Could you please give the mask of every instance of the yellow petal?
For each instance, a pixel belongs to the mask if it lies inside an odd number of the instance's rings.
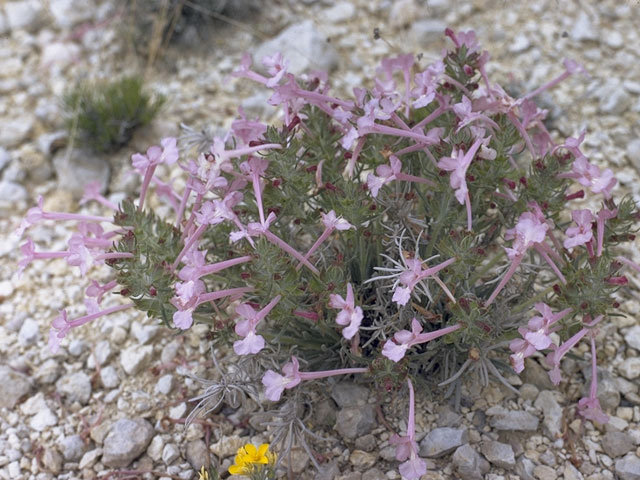
[[[265,455],[268,450],[269,446],[270,445],[265,443],[265,444],[260,445],[258,449],[258,456],[260,457],[265,456]]]
[[[228,470],[230,474],[235,475],[241,475],[245,473],[246,473],[246,469],[244,466],[232,465],[231,465]]]
[[[244,447],[245,450],[249,456],[254,457],[256,456],[257,452],[257,451],[256,447],[252,444],[246,444]]]

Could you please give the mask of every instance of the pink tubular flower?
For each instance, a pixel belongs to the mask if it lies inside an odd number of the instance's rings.
[[[604,207],[597,213],[597,219],[596,223],[597,227],[597,256],[601,255],[603,250],[604,238],[605,221],[616,217],[618,213],[618,208],[611,210]]]
[[[173,164],[178,160],[179,154],[176,138],[169,137],[161,140],[162,148],[157,146],[153,146],[148,149],[146,155],[138,153],[131,156],[133,167],[141,173],[144,173],[141,189],[138,209],[142,209],[147,190],[157,166],[162,163],[169,165]]]
[[[351,339],[357,332],[360,326],[363,316],[362,308],[358,306],[356,308],[352,285],[348,282],[346,300],[341,296],[336,294],[331,294],[329,304],[330,308],[338,309],[342,310],[337,314],[336,322],[340,325],[349,325],[341,331],[343,335],[346,339]]]
[[[456,261],[455,257],[447,260],[435,266],[423,270],[422,266],[422,262],[417,255],[413,258],[406,261],[407,269],[399,275],[395,285],[395,290],[392,299],[399,305],[403,306],[407,304],[415,287],[422,281],[428,277],[432,277],[443,289],[449,298],[455,303],[455,298],[443,282],[437,276],[438,272]],[[399,288],[398,284],[405,285]]]
[[[422,333],[422,327],[419,321],[414,317],[411,323],[412,331],[402,330],[395,333],[393,338],[386,341],[383,347],[382,355],[397,363],[403,358],[407,350],[413,346],[438,338],[461,328],[461,324],[457,324],[428,333]]]
[[[566,232],[568,238],[564,241],[564,247],[568,249],[573,248],[577,246],[584,245],[592,241],[593,237],[592,228],[592,223],[594,219],[593,215],[589,209],[578,210],[572,211],[572,219],[577,225],[577,227],[569,227]]]
[[[309,259],[310,257],[323,242],[332,234],[334,230],[343,231],[356,228],[343,218],[341,217],[337,217],[335,211],[332,210],[326,214],[321,213],[322,221],[326,229],[323,232],[312,246],[304,257],[305,259]],[[299,264],[297,267],[298,270],[302,264]]]
[[[514,229],[507,230],[505,237],[507,239],[515,239],[511,248],[505,248],[508,258],[512,261],[511,265],[502,279],[489,298],[485,303],[487,307],[493,302],[499,293],[513,275],[521,262],[527,250],[536,244],[544,241],[549,226],[545,223],[541,222],[534,213],[526,212],[521,215]]]
[[[426,184],[431,186],[435,186],[435,183],[428,179],[408,174],[401,172],[402,164],[398,157],[394,155],[390,155],[390,165],[381,165],[376,168],[377,176],[372,174],[368,174],[367,179],[367,185],[373,197],[376,198],[381,187],[389,183],[394,180],[405,181]]]
[[[549,377],[554,385],[558,385],[562,379],[560,368],[560,363],[563,357],[586,335],[591,331],[591,327],[595,326],[598,322],[602,320],[603,315],[600,315],[590,322],[588,316],[582,321],[587,326],[583,328],[567,340],[558,347],[554,345],[551,346],[552,350],[546,357],[546,363],[552,368],[549,372]]]
[[[114,306],[101,311],[91,311],[86,315],[70,321],[67,316],[66,310],[61,310],[60,315],[53,320],[49,335],[49,340],[48,344],[52,353],[56,353],[58,351],[61,339],[64,338],[71,329],[85,324],[103,316],[124,310],[135,306],[136,305],[133,303]]]
[[[332,370],[313,372],[299,372],[299,360],[295,356],[291,356],[291,362],[285,364],[282,369],[284,375],[268,370],[262,378],[262,382],[265,387],[265,396],[272,401],[278,401],[285,389],[290,389],[296,386],[303,380],[311,380],[333,376],[368,372],[368,368],[351,368]]]
[[[255,354],[261,351],[264,347],[265,343],[264,338],[260,335],[256,335],[256,328],[260,321],[264,319],[280,300],[282,296],[278,295],[266,306],[257,313],[249,304],[244,303],[236,308],[236,313],[245,319],[236,324],[235,329],[236,334],[244,338],[235,342],[233,347],[236,354],[241,355]]]
[[[461,102],[452,106],[452,109],[456,115],[461,120],[456,132],[460,131],[463,127],[477,120],[480,120],[486,123],[493,128],[499,128],[495,122],[485,115],[477,111],[473,113],[471,100],[465,95],[463,95]]]
[[[465,154],[465,152],[454,148],[452,152],[452,157],[445,157],[440,160],[437,165],[440,169],[452,172],[450,176],[450,186],[455,189],[455,194],[456,198],[460,204],[465,204],[467,212],[467,230],[472,231],[472,219],[470,198],[466,182],[466,177],[467,171],[472,162],[477,151],[480,147],[484,140],[482,139],[477,139]]]
[[[592,331],[590,340],[591,346],[592,373],[589,396],[581,399],[578,404],[578,412],[585,418],[601,424],[605,424],[609,421],[609,417],[602,411],[597,395],[597,367],[596,352],[595,337]]]
[[[610,199],[613,188],[617,182],[611,169],[606,169],[603,171],[598,167],[592,164],[584,156],[580,156],[573,161],[571,172],[558,175],[563,178],[574,178],[582,185],[590,188],[593,193],[602,193],[605,199]]]
[[[427,463],[418,456],[418,446],[415,437],[415,416],[414,412],[415,408],[414,390],[410,379],[407,379],[409,390],[409,411],[406,435],[402,436],[395,434],[389,439],[389,443],[396,446],[396,460],[405,462],[399,466],[399,471],[402,476],[410,480],[416,480],[422,477],[427,471]]]
[[[251,287],[234,288],[211,292],[203,293],[199,283],[195,282],[190,283],[186,285],[182,284],[176,284],[176,295],[170,301],[177,309],[173,316],[174,325],[181,330],[189,329],[193,323],[193,314],[198,307],[202,304],[226,297],[237,297],[252,290]]]

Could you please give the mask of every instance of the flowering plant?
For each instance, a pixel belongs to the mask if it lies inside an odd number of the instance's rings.
[[[591,343],[592,385],[577,407],[581,416],[601,423],[608,420],[597,399],[596,331],[618,309],[615,292],[628,282],[621,269],[640,267],[621,254],[619,246],[632,238],[638,214],[631,198],[613,199],[614,174],[591,163],[580,149],[585,133],[557,144],[545,126],[546,111],[535,105],[535,96],[575,73],[584,73],[579,65],[567,59],[559,76],[521,98],[513,98],[486,75],[488,52],[481,51],[472,32],[457,34],[446,30],[455,47],[425,69],[410,54],[383,60],[371,89],[355,88],[353,101],[330,95],[327,75],[318,72],[298,78],[287,72],[287,62],[278,55],[264,59],[266,75],[253,71],[248,54],[234,75],[256,81],[273,90],[269,103],[282,109],[283,125],[268,126],[241,113],[226,136],[206,139],[192,130],[182,137],[181,149],[172,137],[131,159],[143,178],[139,200],[114,205],[89,187],[86,198],[113,210],[112,217],[46,212],[40,204],[29,211],[20,231],[41,220],[78,221],[78,232],[70,240],[67,252],[37,252],[31,240],[24,244],[21,268],[34,259],[62,257],[85,273],[94,263],[105,262],[114,270],[114,280],[102,285],[94,281],[88,289],[87,315],[70,320],[64,311],[52,323],[50,345],[55,350],[71,329],[125,308],[136,308],[180,331],[199,323],[208,325],[215,346],[232,345],[236,355],[252,363],[246,374],[235,373],[200,398],[204,410],[220,403],[235,381],[264,386],[265,400],[295,399],[318,378],[356,374],[390,391],[408,386],[410,410],[406,436],[393,436],[404,477],[417,479],[426,468],[415,448],[414,385],[448,384],[448,395],[460,388],[462,373],[475,372],[484,383],[491,375],[513,390],[503,375],[524,370],[526,358],[544,352],[553,383],[560,382],[560,360],[585,337]],[[177,164],[183,174],[183,189],[156,177],[157,166]],[[145,199],[154,188],[157,197],[171,206],[171,216],[160,217]],[[288,405],[279,418],[293,418],[290,431],[310,433]],[[111,290],[130,300],[122,304],[105,295]],[[502,361],[510,353],[512,368]],[[256,390],[244,392],[258,399]]]

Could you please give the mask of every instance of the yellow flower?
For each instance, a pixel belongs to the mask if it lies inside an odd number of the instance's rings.
[[[257,448],[252,444],[247,444],[244,446],[239,448],[234,460],[234,464],[229,467],[229,473],[233,475],[241,475],[250,473],[252,469],[259,465],[264,465],[273,464],[275,461],[275,455],[268,451],[269,444],[262,444]]]
[[[199,474],[199,479],[197,480],[210,480],[209,472],[207,470],[206,471],[204,466],[202,466],[200,471]]]

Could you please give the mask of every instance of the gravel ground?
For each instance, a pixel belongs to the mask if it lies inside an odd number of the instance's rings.
[[[236,112],[238,97],[247,112],[269,118],[275,113],[263,105],[267,94],[246,82],[228,78],[244,50],[265,49],[288,27],[298,27],[285,38],[295,38],[295,68],[334,67],[334,88],[343,94],[372,76],[381,57],[410,51],[434,60],[444,46],[443,28],[475,29],[482,46],[491,53],[491,78],[525,92],[558,74],[564,56],[580,61],[592,76],[570,78],[549,93],[554,132],[561,139],[587,129],[585,152],[591,160],[615,170],[620,183],[616,193],[629,193],[640,202],[640,53],[640,3],[633,1],[535,1],[531,2],[419,0],[273,1],[258,15],[215,28],[204,45],[174,47],[151,69],[150,84],[170,98],[160,119],[136,135],[131,145],[111,157],[95,159],[66,148],[58,96],[72,81],[92,75],[108,76],[144,65],[121,38],[115,2],[90,0],[6,1],[0,3],[0,479],[96,479],[122,468],[145,472],[141,478],[192,478],[209,455],[226,470],[241,443],[267,441],[270,433],[250,418],[259,406],[248,403],[236,411],[229,409],[184,429],[183,420],[189,412],[188,399],[202,392],[202,385],[188,376],[206,373],[211,360],[197,327],[179,337],[137,314],[125,311],[71,332],[55,356],[46,348],[49,326],[58,309],[68,308],[71,315],[81,312],[84,281],[62,261],[36,262],[20,278],[15,275],[19,242],[11,233],[40,193],[48,210],[69,211],[75,208],[72,193],[84,181],[97,179],[109,184],[113,199],[137,187],[124,169],[132,152],[144,150],[164,135],[177,134],[179,121],[216,130],[228,127]],[[640,479],[640,331],[637,278],[619,295],[625,317],[612,319],[600,332],[601,403],[612,419],[604,428],[576,419],[574,407],[588,385],[586,363],[567,359],[562,366],[570,381],[555,388],[536,359],[530,359],[522,376],[508,378],[521,394],[517,396],[498,384],[481,389],[465,388],[460,411],[426,392],[417,392],[416,425],[422,454],[431,460],[425,479]],[[313,445],[324,457],[323,471],[316,474],[301,450],[294,450],[292,467],[298,479],[400,479],[386,429],[376,422],[373,393],[355,384],[337,383],[331,386],[331,398],[321,399],[311,421],[327,440]],[[61,223],[33,227],[31,235],[42,250],[63,249],[71,230]],[[406,406],[402,399],[383,404],[384,416],[398,428],[404,421]],[[637,242],[627,254],[640,262]],[[107,278],[107,267],[93,272]],[[93,205],[83,211],[100,214]]]

